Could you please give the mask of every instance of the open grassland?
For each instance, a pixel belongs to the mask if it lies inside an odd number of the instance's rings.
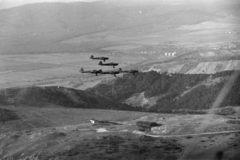
[[[46,127],[56,127],[60,126],[73,125],[89,123],[91,118],[92,119],[105,120],[122,122],[126,121],[130,121],[145,116],[152,114],[150,113],[141,112],[121,111],[108,110],[92,109],[82,109],[64,108],[60,108],[57,106],[52,105],[47,108],[41,108],[22,106],[1,106],[2,109],[7,109],[17,114],[18,120],[9,121],[1,125],[1,132],[21,131],[22,130]]]
[[[86,70],[102,69],[103,70],[112,70],[112,67],[102,67],[98,65],[98,61],[94,61],[90,59],[90,54],[78,53],[80,54],[58,54],[35,54],[13,55],[0,55],[1,66],[0,69],[0,88],[4,88],[21,86],[36,85],[52,85],[63,86],[73,88],[84,89],[89,87],[98,83],[102,80],[111,78],[111,76],[100,76],[96,77],[95,75],[84,74],[84,75],[79,72],[80,68],[84,68]],[[125,55],[127,56],[119,55],[104,55],[109,57],[111,62],[118,62],[120,67],[125,67],[142,61],[146,58],[142,57],[137,57],[133,55]],[[97,56],[101,54],[99,54],[92,54]]]

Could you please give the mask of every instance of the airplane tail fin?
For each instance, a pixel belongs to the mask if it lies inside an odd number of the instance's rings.
[[[82,67],[80,70],[81,73],[84,73],[84,69]]]
[[[122,68],[119,68],[119,72],[122,72]]]
[[[99,63],[99,65],[102,65],[103,64],[101,60]]]
[[[108,57],[104,57],[103,61],[104,59],[104,62],[109,59]]]
[[[91,54],[90,59],[93,59],[95,57],[92,55]]]

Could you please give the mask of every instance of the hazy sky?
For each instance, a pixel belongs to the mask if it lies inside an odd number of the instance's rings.
[[[0,9],[8,8],[17,6],[29,3],[48,2],[71,2],[82,1],[86,2],[99,1],[97,0],[0,0]],[[229,1],[227,0],[118,0],[121,2],[133,2],[138,4],[142,2],[146,3],[157,2],[165,1],[168,2],[170,1],[175,2],[186,2],[191,1],[198,2],[196,1],[205,2],[210,2]]]
[[[97,0],[0,0],[0,9],[12,7],[21,5],[29,3],[45,2],[70,2],[79,1],[83,1],[88,2],[95,1]]]

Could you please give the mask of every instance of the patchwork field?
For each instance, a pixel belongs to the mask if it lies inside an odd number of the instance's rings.
[[[148,66],[144,72],[150,71],[163,72],[174,73],[193,74],[213,74],[218,72],[234,70],[240,70],[240,60],[231,60],[227,61],[223,61],[205,62],[197,62],[189,63],[181,64],[174,62],[172,63],[156,64]]]

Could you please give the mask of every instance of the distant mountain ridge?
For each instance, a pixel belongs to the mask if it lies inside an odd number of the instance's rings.
[[[41,3],[44,2],[53,3],[60,2],[64,3],[68,3],[80,1],[85,2],[85,1],[88,2],[97,1],[95,0],[33,0],[35,1],[31,0],[23,0],[19,1],[11,0],[6,0],[8,1],[2,0],[4,1],[0,2],[1,6],[0,4],[0,10],[3,9],[9,9],[9,8],[22,6],[28,4],[35,3],[33,4],[37,3]]]
[[[159,26],[161,29],[164,25],[175,28],[181,25],[188,25],[200,23],[206,21],[213,21],[219,19],[226,18],[231,15],[236,18],[239,13],[239,4],[224,4],[218,3],[213,6],[209,6],[202,3],[197,4],[191,3],[183,3],[180,5],[172,5],[172,3],[162,3],[155,5],[132,5],[127,5],[127,3],[123,5],[119,5],[120,2],[112,1],[96,1],[98,2],[86,3],[81,2],[69,3],[48,3],[30,4],[0,11],[0,38],[1,53],[15,53],[48,52],[67,52],[65,51],[75,52],[83,50],[92,50],[111,45],[113,41],[102,40],[96,41],[94,39],[88,43],[80,41],[68,44],[63,44],[60,42],[81,36],[105,32],[109,35],[113,35],[120,31],[127,35],[132,34],[132,36],[140,34],[145,35],[157,33],[158,35],[160,30],[156,30]],[[118,44],[125,42],[123,38],[114,43]]]

